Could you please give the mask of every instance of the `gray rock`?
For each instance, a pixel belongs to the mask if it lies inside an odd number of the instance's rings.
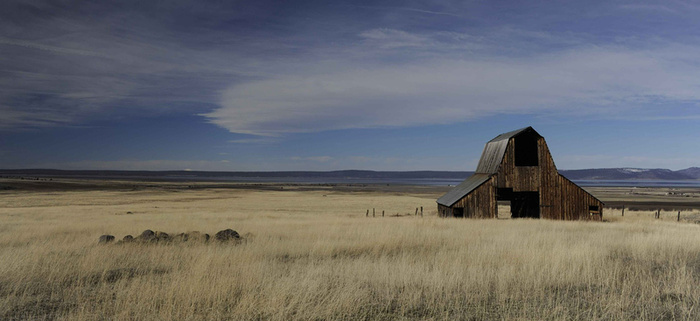
[[[191,231],[184,233],[180,233],[174,236],[172,239],[175,242],[198,242],[203,243],[208,241],[210,237],[209,234],[205,234],[198,231]]]
[[[151,230],[145,230],[136,238],[138,241],[145,242],[155,241],[156,240],[156,236],[154,232]]]
[[[188,241],[189,237],[188,233],[181,233],[177,234],[171,239],[175,242],[184,242]]]
[[[98,240],[99,245],[100,244],[104,244],[112,242],[116,239],[115,238],[113,235],[101,235]]]
[[[215,235],[215,239],[218,241],[222,241],[222,242],[240,239],[240,235],[235,231],[231,229],[228,229],[217,232]]]
[[[155,231],[154,234],[155,240],[160,242],[161,241],[168,241],[170,240],[170,236],[167,233],[159,231]]]

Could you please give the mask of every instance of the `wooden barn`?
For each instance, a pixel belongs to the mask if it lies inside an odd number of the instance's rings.
[[[601,219],[604,204],[598,199],[558,173],[544,138],[531,127],[528,127],[499,135],[486,144],[477,168],[473,175],[438,199],[438,215],[445,217],[498,218],[498,201],[510,201],[510,218],[541,218],[563,220],[576,220]]]

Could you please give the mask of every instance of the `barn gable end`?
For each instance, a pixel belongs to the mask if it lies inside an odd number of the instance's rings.
[[[601,219],[603,203],[592,195],[558,173],[544,138],[531,127],[528,127],[499,135],[486,144],[475,174],[437,200],[439,215],[446,217],[497,218],[497,200],[507,200],[511,202],[511,217],[525,217],[570,220],[593,219]]]

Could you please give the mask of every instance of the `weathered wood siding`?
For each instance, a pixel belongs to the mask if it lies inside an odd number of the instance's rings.
[[[559,174],[544,138],[540,138],[538,145],[540,149],[541,160],[540,165],[543,165],[542,172],[542,181],[540,197],[541,217],[543,218],[561,220],[579,220],[598,219],[602,218],[603,208],[604,204],[589,193],[560,174]],[[599,210],[600,214],[596,216],[591,216],[589,210],[589,206],[597,206]]]
[[[451,217],[453,216],[452,212],[452,208],[447,206],[441,205],[443,204],[438,204],[438,216],[443,217]]]
[[[598,200],[590,194],[563,176],[558,174],[557,182],[559,186],[559,198],[558,211],[553,211],[548,218],[552,219],[567,220],[581,220],[598,219],[602,218],[603,203]],[[590,215],[589,206],[597,206],[600,212],[600,215]]]
[[[539,192],[540,201],[540,217],[548,219],[569,220],[594,219],[602,217],[603,204],[589,193],[559,174],[544,138],[539,137],[537,141],[538,166],[515,166],[515,139],[510,140],[497,174],[496,173],[497,188],[512,188],[514,192]],[[593,218],[589,213],[589,206],[596,206],[600,209],[601,215]]]
[[[558,172],[548,147],[544,138],[539,138],[538,143],[542,181],[540,187],[540,217],[548,219],[560,219],[561,205],[560,207],[562,195],[560,185],[558,182],[560,176]]]
[[[542,175],[553,167],[553,163],[547,149],[542,147],[544,140],[541,136],[538,140],[538,148],[539,166],[515,166],[515,147],[514,139],[510,140],[497,174],[497,186],[501,188],[512,188],[514,192],[531,191],[539,191]],[[549,164],[543,164],[545,157],[550,159]]]
[[[488,166],[479,163],[482,167],[487,168],[495,173],[489,180],[458,201],[451,207],[438,204],[438,215],[449,217],[453,216],[453,208],[463,208],[465,218],[497,218],[497,211],[496,192],[498,188],[512,188],[513,192],[539,192],[540,218],[563,220],[577,220],[598,219],[602,218],[604,204],[587,192],[563,176],[559,174],[544,138],[537,134],[537,153],[538,159],[537,166],[515,166],[516,139],[512,136],[507,142],[498,140],[498,144],[488,144],[483,153],[491,152],[496,155],[491,149],[505,151],[499,165],[496,159],[487,159]],[[600,215],[590,215],[589,206],[598,206]],[[532,132],[522,133],[531,136]]]
[[[495,183],[496,182],[495,177],[492,177],[476,189],[455,203],[451,208],[463,208],[465,218],[496,218],[497,212],[496,194]],[[441,214],[442,212],[441,204],[438,209]],[[449,215],[444,216],[453,216],[450,209]]]

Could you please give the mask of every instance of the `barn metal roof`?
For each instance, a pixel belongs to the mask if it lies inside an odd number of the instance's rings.
[[[491,140],[486,144],[475,173],[492,174],[496,174],[504,156],[510,139],[518,135],[527,131],[531,131],[540,136],[532,127],[526,127],[520,129],[498,135],[498,136]]]
[[[480,186],[484,183],[489,180],[492,175],[488,174],[477,174],[479,173],[473,175],[449,191],[438,199],[437,203],[448,207],[453,205],[462,198]]]
[[[529,127],[527,127],[515,130],[509,132],[503,133],[490,140],[489,143],[498,141],[503,140],[509,140],[509,139],[514,137],[523,132],[527,131],[528,129],[533,131],[534,132],[539,135],[530,125]]]

